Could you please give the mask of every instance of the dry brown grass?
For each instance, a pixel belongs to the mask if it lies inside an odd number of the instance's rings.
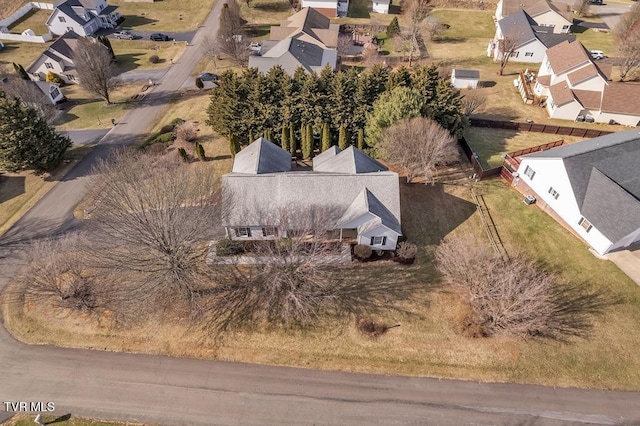
[[[0,19],[4,19],[8,17],[29,1],[30,0],[0,0]]]

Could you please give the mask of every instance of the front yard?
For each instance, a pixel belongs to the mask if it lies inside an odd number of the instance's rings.
[[[180,0],[167,0],[152,2],[128,2],[124,0],[109,0],[109,4],[118,6],[118,12],[126,19],[120,27],[127,29],[144,31],[171,32],[182,32],[196,30],[198,25],[202,24],[213,6],[216,0],[191,0],[187,3]]]

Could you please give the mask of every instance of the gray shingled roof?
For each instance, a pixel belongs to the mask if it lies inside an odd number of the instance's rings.
[[[527,13],[522,10],[519,10],[514,13],[501,19],[501,20],[497,22],[504,37],[513,37],[517,42],[518,47],[536,39],[532,26],[537,24]]]
[[[537,32],[536,30],[535,36],[546,46],[544,47],[550,48],[559,44],[565,41],[572,42],[576,40],[576,36],[573,34],[559,34],[543,32]]]
[[[56,7],[60,12],[64,13],[64,15],[73,20],[80,25],[83,26],[87,23],[83,18],[79,16],[73,8],[73,5],[69,2],[65,2]],[[53,12],[51,16],[53,18]],[[47,22],[49,23],[49,19]]]
[[[232,171],[235,173],[260,174],[282,172],[286,172],[291,170],[291,154],[266,139],[261,137],[236,154],[233,165]]]
[[[527,155],[528,158],[559,158],[563,160],[577,203],[583,216],[588,220],[611,241],[617,241],[640,227],[640,133],[637,129],[605,135],[585,141]]]
[[[320,164],[327,160],[332,158],[336,155],[341,152],[340,148],[336,145],[332,145],[331,147],[313,158],[313,163],[314,167],[315,167]]]
[[[333,173],[369,173],[389,170],[385,166],[375,160],[353,146],[349,146],[348,148],[340,152],[333,157],[319,163],[314,162],[314,171]]]
[[[479,79],[481,73],[477,70],[457,69],[453,70],[454,75],[456,78],[471,79]]]
[[[357,196],[342,216],[337,222],[338,227],[347,228],[356,228],[352,224],[358,222],[358,219],[364,218],[363,223],[356,227],[361,230],[373,229],[381,224],[391,230],[399,234],[402,234],[401,226],[397,218],[386,207],[383,203],[381,203],[369,189],[365,187]]]
[[[81,37],[73,31],[69,31],[60,37],[53,43],[49,46],[48,50],[59,53],[59,54],[71,59],[73,58],[73,50],[77,47],[78,41]]]

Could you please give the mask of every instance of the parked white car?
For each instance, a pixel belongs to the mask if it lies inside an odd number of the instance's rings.
[[[593,59],[599,60],[605,58],[603,51],[599,50],[591,50],[590,53]]]

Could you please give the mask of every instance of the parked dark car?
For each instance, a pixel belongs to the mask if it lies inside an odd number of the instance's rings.
[[[162,33],[161,33],[152,33],[149,38],[154,41],[168,41],[172,39],[167,35]]]
[[[198,78],[203,81],[216,81],[218,80],[218,76],[219,75],[207,72],[206,72],[198,75]]]

